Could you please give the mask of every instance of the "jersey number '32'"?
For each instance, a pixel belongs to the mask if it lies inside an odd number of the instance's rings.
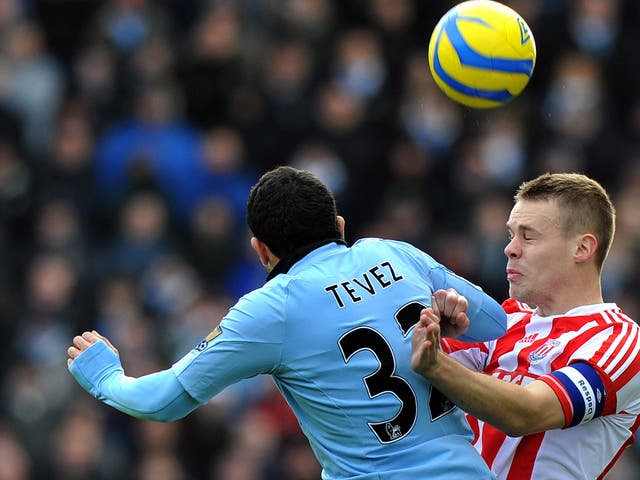
[[[395,374],[396,362],[392,348],[384,336],[374,329],[369,327],[357,327],[344,334],[338,341],[339,347],[347,364],[353,355],[362,350],[370,350],[379,362],[379,368],[372,374],[363,379],[370,398],[374,398],[384,393],[391,393],[397,397],[402,406],[394,418],[383,421],[367,423],[381,443],[390,443],[399,440],[407,435],[413,427],[417,418],[417,405],[416,394],[407,380]],[[412,302],[399,309],[395,315],[395,319],[402,333],[406,337],[411,327],[417,323],[421,310],[426,307],[419,303]],[[435,420],[455,407],[434,387],[430,388],[429,409],[431,420]]]

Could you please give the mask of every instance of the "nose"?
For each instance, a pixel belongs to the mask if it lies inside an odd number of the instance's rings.
[[[521,254],[521,250],[517,243],[517,241],[515,237],[514,236],[507,244],[504,249],[504,251],[505,255],[509,258],[518,258]]]

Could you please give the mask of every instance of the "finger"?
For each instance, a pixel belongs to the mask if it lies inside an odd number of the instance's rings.
[[[425,358],[427,355],[428,349],[429,347],[423,342],[413,350],[413,353],[411,359],[411,365],[412,369],[419,372],[425,368],[426,362]]]
[[[443,314],[443,310],[445,306],[445,300],[447,292],[443,289],[439,289],[431,295],[432,306],[431,307],[438,316],[440,316]]]
[[[437,333],[435,333],[435,326],[432,324],[429,329],[427,329],[425,342],[429,342],[433,344],[435,342],[437,335]]]
[[[458,335],[466,332],[470,324],[470,320],[466,314],[467,313],[460,313],[456,318],[456,323],[455,328],[457,336]]]
[[[67,349],[67,354],[70,359],[74,359],[79,355],[80,351],[76,348],[72,346]]]
[[[93,332],[89,332],[87,331],[82,334],[82,338],[87,341],[90,345],[98,341],[99,339]]]
[[[420,319],[420,323],[424,326],[434,323],[439,324],[440,322],[440,317],[430,308],[426,308],[421,311]]]
[[[449,319],[451,318],[458,301],[459,296],[455,290],[450,289],[446,291],[443,299],[444,305],[442,312],[441,312],[444,317]]]
[[[439,339],[438,338],[440,334],[440,328],[439,324],[435,323],[432,323],[427,327],[426,332],[427,339],[430,339],[436,343],[438,343]]]
[[[116,347],[104,336],[99,333],[95,330],[93,330],[92,333],[98,338],[102,340],[117,354],[119,354],[119,353]]]
[[[438,304],[438,300],[436,294],[437,292],[431,295],[431,309],[435,315],[439,318],[441,315],[441,310]]]
[[[455,319],[459,319],[457,318],[462,314],[466,315],[468,308],[468,303],[467,299],[463,296],[457,295],[456,301],[452,305],[452,310],[449,318]]]
[[[413,334],[412,335],[412,348],[415,349],[424,341],[425,337],[425,330],[424,326],[420,323],[415,327]]]
[[[82,336],[75,336],[73,339],[73,344],[77,349],[81,351],[84,350],[90,346],[89,342]]]

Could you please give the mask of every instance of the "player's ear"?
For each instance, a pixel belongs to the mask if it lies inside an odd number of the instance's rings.
[[[338,228],[341,234],[342,239],[346,238],[345,237],[345,220],[342,216],[338,215],[337,218],[337,222]]]
[[[255,236],[251,238],[251,246],[256,252],[262,265],[265,267],[269,268],[270,251],[266,244],[256,237]]]
[[[587,261],[595,256],[597,249],[598,245],[598,241],[596,237],[592,234],[584,234],[579,237],[576,247],[574,258],[577,263],[582,263]]]

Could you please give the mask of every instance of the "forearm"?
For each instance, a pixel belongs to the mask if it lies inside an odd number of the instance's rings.
[[[128,377],[124,374],[117,354],[102,342],[97,342],[75,359],[68,368],[82,387],[99,400],[123,412],[138,418],[162,421],[169,421],[184,417],[200,405],[184,389],[170,369],[137,378]]]
[[[137,378],[128,377],[123,374],[115,375],[102,385],[103,398],[99,398],[105,403],[121,411],[137,418],[161,421],[172,421],[183,417],[198,407],[198,403],[184,390],[170,369]]]
[[[422,372],[432,385],[464,411],[512,436],[520,436],[564,426],[564,418],[559,401],[551,389],[545,383],[537,381],[526,387],[504,381],[483,373],[470,370],[440,351],[437,360],[427,371]]]

